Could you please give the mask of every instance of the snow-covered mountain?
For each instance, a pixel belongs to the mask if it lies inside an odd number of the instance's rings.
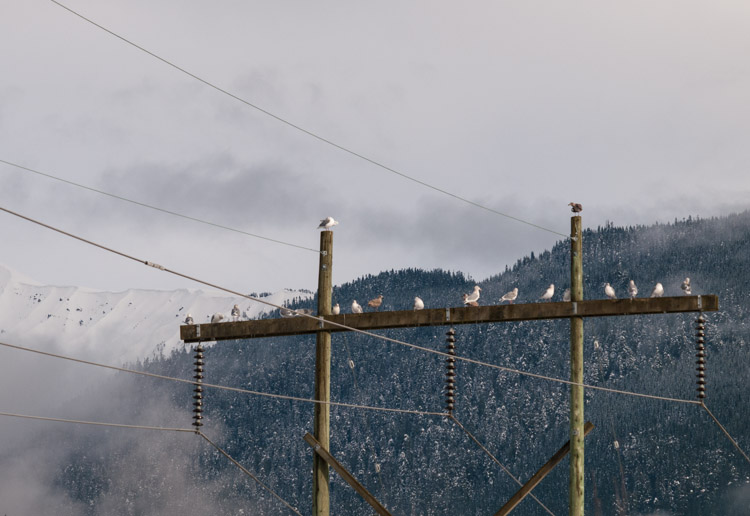
[[[0,341],[45,350],[50,348],[94,360],[106,360],[112,363],[122,363],[168,353],[182,344],[179,338],[179,328],[188,313],[193,316],[195,323],[209,322],[211,315],[218,312],[224,314],[227,319],[234,304],[238,304],[245,318],[253,318],[274,309],[267,305],[216,291],[210,292],[194,289],[184,289],[172,291],[144,290],[129,290],[121,292],[107,292],[78,287],[42,285],[5,266],[0,264]],[[310,297],[311,293],[286,290],[263,297],[268,302],[281,305],[293,299]]]

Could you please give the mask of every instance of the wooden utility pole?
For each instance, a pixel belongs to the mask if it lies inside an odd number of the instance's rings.
[[[570,457],[569,488],[569,516],[583,516],[584,512],[584,389],[582,385],[583,381],[583,318],[579,316],[570,317],[570,368],[571,372],[570,405]],[[582,247],[581,216],[572,216],[571,221],[571,281],[570,288],[571,302],[575,305],[583,300]]]
[[[571,388],[570,415],[570,458],[569,515],[584,516],[584,399],[583,376],[583,318],[614,316],[718,311],[718,296],[712,295],[653,298],[583,300],[581,216],[573,216],[571,222],[571,301],[468,307],[436,308],[432,309],[331,315],[332,289],[332,231],[321,231],[321,247],[318,292],[318,317],[296,317],[181,326],[179,335],[185,343],[311,334],[317,334],[315,388],[315,400],[330,402],[331,332],[358,330],[367,331],[379,329],[489,323],[566,318],[570,320]],[[313,453],[313,516],[329,516],[329,468],[326,462]],[[314,417],[314,437],[322,449],[329,451],[330,425],[329,403],[316,403]]]
[[[331,365],[331,331],[318,331],[316,344],[315,399],[326,403],[315,403],[314,416],[314,436],[317,442],[326,450],[330,450],[330,387]],[[332,294],[332,253],[333,231],[322,231],[320,243],[319,275],[318,288],[318,316],[326,316],[331,314]],[[313,458],[313,516],[328,516],[330,511],[329,486],[329,465],[315,452]]]

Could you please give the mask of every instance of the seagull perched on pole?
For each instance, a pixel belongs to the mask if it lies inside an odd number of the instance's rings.
[[[690,278],[686,277],[684,281],[682,282],[681,287],[682,290],[685,295],[691,295],[692,291],[691,289]]]
[[[318,229],[321,229],[330,230],[331,227],[339,224],[339,222],[334,220],[334,218],[329,216],[324,219],[321,220]]]
[[[414,298],[414,304],[413,309],[416,310],[420,310],[424,309],[424,303],[422,299],[418,296]]]
[[[628,292],[631,299],[636,297],[637,293],[638,293],[638,289],[634,281],[630,279],[629,283]]]
[[[463,296],[463,301],[466,306],[479,306],[477,301],[472,301],[468,299],[469,297],[469,295],[464,293]]]
[[[508,292],[501,297],[500,302],[507,301],[511,304],[513,304],[514,300],[517,298],[518,294],[518,289],[516,286],[512,291]]]
[[[555,288],[554,284],[550,284],[550,285],[542,295],[539,299],[544,300],[550,300],[553,296],[554,294]]]
[[[567,205],[570,206],[571,206],[571,211],[574,213],[580,213],[582,210],[582,205],[579,203],[574,203],[572,202]]]
[[[219,323],[226,317],[223,314],[219,313],[215,313],[211,318],[211,322],[212,324]]]
[[[381,305],[383,300],[383,295],[380,295],[376,298],[372,299],[368,301],[368,306],[377,310]]]
[[[294,311],[288,308],[284,307],[280,308],[280,315],[285,318],[292,317],[296,315]]]
[[[477,285],[475,285],[473,292],[464,296],[464,304],[469,304],[474,302],[478,302],[478,300],[480,296],[481,287]],[[471,306],[475,306],[477,305],[473,305]]]
[[[662,297],[664,293],[664,289],[662,284],[657,282],[652,292],[650,297],[653,298],[658,297]]]
[[[338,303],[333,306],[331,311],[333,315],[337,315],[340,314],[340,307]]]
[[[568,288],[564,291],[563,296],[563,301],[565,302],[569,302],[571,301],[571,297],[570,288]]]
[[[192,315],[189,313],[188,313],[184,322],[184,324],[189,325],[193,325],[194,323],[194,321]]]
[[[359,314],[363,313],[362,307],[358,304],[356,300],[353,300],[351,307],[352,313]]]
[[[236,303],[231,310],[231,315],[232,317],[235,322],[239,320],[240,316],[240,311],[239,307]]]
[[[614,290],[612,286],[608,283],[606,283],[604,288],[605,294],[609,299],[616,299],[616,295]]]

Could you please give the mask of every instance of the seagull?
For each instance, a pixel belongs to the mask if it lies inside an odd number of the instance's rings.
[[[550,285],[539,299],[544,300],[548,300],[552,298],[554,294],[554,290],[555,290],[554,284],[550,284]]]
[[[224,318],[225,318],[223,314],[219,313],[215,313],[211,318],[211,323],[213,324],[221,322]]]
[[[691,295],[692,291],[691,289],[690,278],[686,277],[684,281],[682,282],[681,287],[685,295]]]
[[[333,217],[328,216],[324,219],[321,220],[318,229],[321,229],[330,230],[331,227],[339,224],[339,222],[334,220]]]
[[[193,317],[192,317],[190,313],[188,313],[184,322],[184,324],[189,325],[193,325],[194,323]]]
[[[297,316],[304,315],[311,315],[315,312],[311,309],[307,308],[302,308],[295,311],[297,312],[293,314]]]
[[[514,300],[517,298],[518,294],[518,289],[516,286],[512,291],[508,292],[501,297],[500,302],[501,303],[504,301],[509,301],[510,304],[513,304]]]
[[[416,310],[420,310],[424,309],[424,304],[423,300],[419,297],[415,297],[414,300],[414,304],[413,309]]]
[[[362,307],[358,304],[356,300],[355,299],[352,303],[351,307],[352,313],[359,314],[361,314],[363,312]]]
[[[610,299],[616,299],[616,295],[614,290],[612,286],[608,283],[607,284],[606,282],[604,292],[605,290],[605,295]]]
[[[571,299],[570,289],[568,288],[564,291],[563,296],[563,300],[564,302],[568,302],[572,300]]]
[[[633,280],[630,280],[629,284],[628,291],[630,298],[635,298],[638,292],[638,288]]]
[[[337,315],[340,314],[340,307],[338,303],[332,307],[332,313],[333,315]]]
[[[464,303],[467,304],[474,302],[477,302],[480,296],[480,294],[481,288],[477,285],[475,285],[473,292],[464,296]],[[477,305],[473,305],[471,306],[475,306]]]
[[[368,306],[377,310],[381,305],[383,300],[383,295],[380,295],[376,298],[372,299],[368,301]]]
[[[572,202],[567,205],[571,206],[571,211],[574,213],[578,213],[582,211],[582,205],[579,203],[574,203]]]
[[[280,315],[285,318],[294,317],[295,315],[294,311],[288,308],[282,308],[284,307],[280,308]]]
[[[657,282],[652,292],[650,297],[652,298],[657,297],[662,297],[664,293],[664,289],[662,284]]]
[[[463,294],[463,300],[465,305],[470,306],[479,306],[477,301],[473,301],[469,300],[469,295],[467,294]]]
[[[238,321],[240,316],[240,311],[239,307],[236,303],[231,310],[231,315],[234,321]]]

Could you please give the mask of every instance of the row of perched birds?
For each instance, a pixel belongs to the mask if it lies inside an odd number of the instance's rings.
[[[462,300],[465,306],[479,306],[478,302],[482,288],[476,284],[471,294],[463,294]],[[285,318],[303,315],[314,315],[314,310],[305,308],[294,310],[287,308],[280,308],[280,315]],[[517,287],[502,296],[498,302],[502,303],[506,301],[512,304],[518,297],[519,290]],[[555,291],[555,285],[551,283],[538,299],[544,301],[553,299]],[[367,307],[377,310],[381,307],[384,298],[383,294],[366,302]],[[662,297],[664,293],[663,283],[656,283],[650,294],[650,298]],[[681,289],[685,295],[692,295],[692,289],[690,279],[688,276],[681,284]],[[628,294],[631,299],[636,297],[639,291],[634,281],[630,279],[628,289]],[[611,299],[617,298],[614,288],[608,283],[604,283],[604,294]],[[364,312],[363,307],[354,299],[351,304],[351,313],[358,314]],[[424,301],[419,297],[414,297],[413,310],[421,310],[425,308]],[[234,322],[240,320],[240,311],[239,306],[235,304],[231,311],[231,317]],[[216,313],[211,318],[211,323],[220,323],[226,318],[222,313]],[[332,308],[331,314],[336,315],[341,313],[340,303],[336,303]],[[570,301],[570,289],[566,289],[563,294],[563,301]],[[189,313],[184,322],[189,325],[195,322]]]

